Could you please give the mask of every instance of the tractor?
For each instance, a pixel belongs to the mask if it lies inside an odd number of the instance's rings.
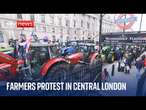
[[[63,48],[64,52],[63,54],[67,62],[68,60],[69,64],[69,70],[70,70],[72,74],[71,74],[73,79],[75,79],[75,81],[97,81],[99,77],[98,77],[102,71],[102,63],[99,55],[95,47],[96,45],[94,43],[90,42],[86,42],[82,40],[77,40],[79,41],[69,41],[64,49]]]
[[[86,42],[82,40],[77,40],[79,41],[70,41],[67,43],[66,50],[64,48],[65,52],[64,50],[66,57],[65,55],[66,60],[70,62],[70,65],[72,65],[71,67],[76,69],[76,67],[85,66],[83,65],[88,65],[90,66],[96,64],[98,61],[99,63],[98,55],[99,55],[95,48],[95,44],[94,44],[91,42]],[[71,50],[73,51],[70,51]]]
[[[114,50],[109,46],[104,46],[102,49],[101,55],[103,63],[104,62],[113,63],[115,60],[116,59]]]
[[[58,45],[56,44],[46,44],[36,43],[32,43],[31,45],[29,63],[31,67],[31,73],[35,73],[33,75],[34,77],[38,77],[38,78],[43,76],[44,79],[48,81],[65,81],[65,76],[67,75],[68,71],[68,64],[65,59],[66,58],[61,57],[59,51]]]
[[[1,47],[0,50],[0,52],[2,52],[6,54],[12,55],[14,51],[14,48],[10,47]]]
[[[37,40],[32,41],[30,46],[29,51],[25,57],[26,58],[18,57],[14,57],[9,55],[2,52],[0,52],[0,79],[3,80],[7,80],[32,81],[37,81],[41,80],[46,81],[69,81],[67,80],[72,78],[71,74],[76,70],[79,70],[81,66],[82,67],[89,65],[89,67],[91,67],[96,64],[97,64],[98,60],[98,53],[94,50],[95,48],[94,44],[81,42],[76,45],[74,45],[75,49],[74,53],[72,53],[68,54],[69,51],[65,51],[69,49],[70,48],[65,49],[64,53],[68,53],[67,54],[63,54],[59,51],[61,50],[59,45],[54,43],[52,44],[44,43],[37,39]],[[73,80],[76,81],[76,79]],[[16,44],[18,43],[13,43]],[[16,47],[18,46],[13,46]]]
[[[59,57],[58,49],[56,45],[52,44],[43,44],[39,42],[37,42],[31,44],[29,54],[28,52],[27,58],[24,59],[20,59],[14,58],[11,56],[0,52],[0,79],[3,80],[25,80],[38,80],[42,79],[46,81],[64,81],[65,79],[65,77],[68,72],[67,68],[67,64],[66,60],[62,57]]]

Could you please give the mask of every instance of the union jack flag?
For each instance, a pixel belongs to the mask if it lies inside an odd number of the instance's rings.
[[[30,37],[27,37],[25,46],[26,52],[27,53],[28,53],[32,39],[32,36],[28,36]]]

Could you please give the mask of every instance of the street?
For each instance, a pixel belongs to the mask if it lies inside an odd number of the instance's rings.
[[[135,66],[133,64],[131,70],[130,69],[130,74],[127,74],[123,72],[118,72],[118,63],[116,60],[115,62],[111,64],[106,64],[102,67],[104,68],[102,69],[107,68],[108,73],[109,72],[111,80],[108,82],[123,82],[127,83],[127,90],[125,91],[100,91],[100,94],[103,96],[136,96],[137,83],[136,74],[137,71]],[[111,76],[112,66],[113,64],[115,65],[115,69],[114,76]],[[142,74],[144,70],[142,70],[141,72]]]

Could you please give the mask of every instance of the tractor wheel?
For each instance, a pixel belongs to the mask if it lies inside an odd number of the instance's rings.
[[[115,58],[113,54],[109,54],[107,57],[107,62],[109,63],[113,63]]]
[[[54,82],[52,81],[59,82],[63,82],[67,81],[69,71],[68,73],[68,65],[65,63],[59,63],[55,65],[53,65],[53,67],[49,70],[48,71],[48,72],[46,76],[45,77],[45,81]]]
[[[102,62],[105,63],[106,62],[106,58],[105,55],[101,55]]]
[[[115,58],[114,54],[112,54],[112,57],[111,62],[114,62]]]

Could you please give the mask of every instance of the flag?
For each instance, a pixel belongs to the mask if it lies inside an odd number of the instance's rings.
[[[32,39],[32,36],[29,36],[28,38],[27,36],[25,48],[26,49],[26,53],[28,53]]]

